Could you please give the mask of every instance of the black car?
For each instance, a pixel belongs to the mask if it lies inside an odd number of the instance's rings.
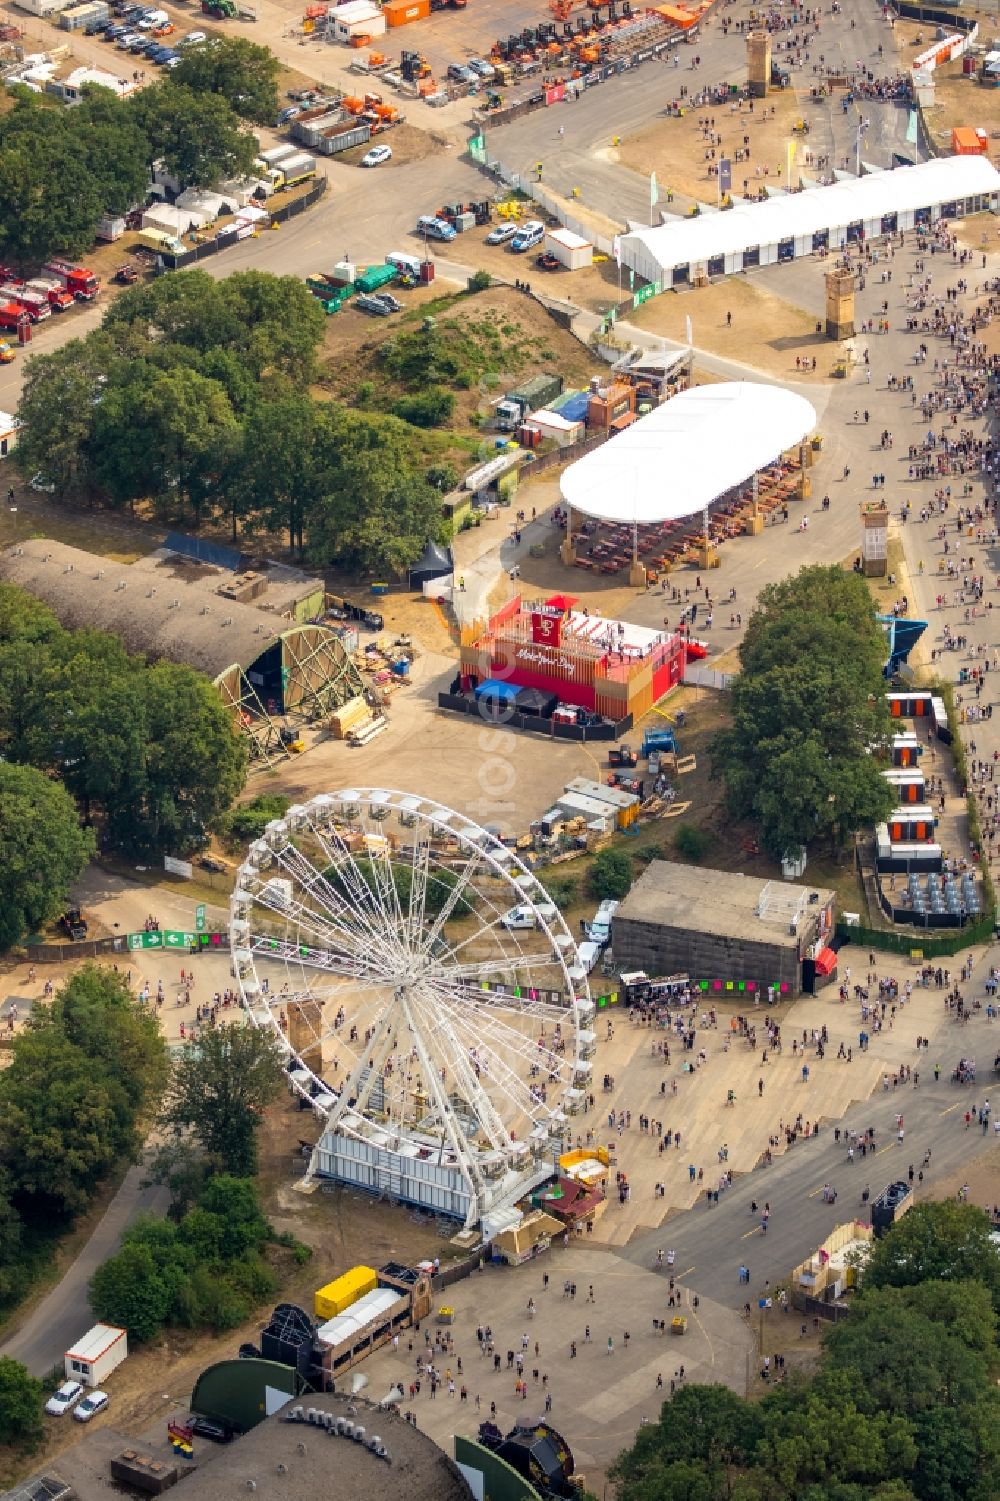
[[[188,1421],[188,1425],[194,1434],[218,1443],[228,1443],[234,1438],[234,1430],[224,1423],[199,1415],[192,1415]]]

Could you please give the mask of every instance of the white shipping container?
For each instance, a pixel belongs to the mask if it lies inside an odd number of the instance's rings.
[[[126,1330],[105,1324],[96,1324],[64,1354],[65,1376],[93,1389],[99,1387],[111,1372],[126,1359],[128,1351]]]
[[[125,218],[108,215],[103,217],[99,220],[95,230],[95,235],[97,239],[108,242],[114,242],[125,233],[126,223]]]
[[[64,9],[68,8],[69,0],[14,0],[15,5],[20,9],[36,16],[44,18],[58,13]]]

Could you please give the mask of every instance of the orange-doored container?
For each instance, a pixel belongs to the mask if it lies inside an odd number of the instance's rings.
[[[417,20],[425,18],[430,14],[430,0],[387,0],[383,7],[383,13],[386,19],[387,26],[391,27],[404,25]]]

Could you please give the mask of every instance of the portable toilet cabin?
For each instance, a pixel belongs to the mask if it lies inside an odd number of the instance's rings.
[[[920,745],[915,734],[911,731],[898,734],[893,737],[892,744],[892,762],[894,767],[912,767],[916,765],[923,748]]]
[[[923,772],[919,769],[895,768],[884,770],[883,775],[892,788],[899,804],[905,805],[923,803],[925,799],[925,780]]]
[[[890,839],[893,844],[912,841],[923,842],[933,838],[937,822],[929,805],[913,804],[906,807],[898,807],[889,814],[887,822]]]
[[[928,691],[911,691],[909,692],[894,692],[886,694],[890,716],[895,719],[904,718],[921,718],[930,717],[932,713],[932,694]]]

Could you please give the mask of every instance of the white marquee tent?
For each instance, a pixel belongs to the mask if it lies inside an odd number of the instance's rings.
[[[1000,173],[986,157],[969,155],[940,158],[917,165],[844,179],[831,186],[810,188],[800,193],[780,193],[760,203],[743,203],[730,210],[704,213],[694,218],[676,217],[658,227],[637,230],[620,238],[621,264],[649,282],[659,282],[665,288],[682,283],[702,270],[711,276],[736,273],[754,266],[789,260],[825,247],[835,251],[863,230],[866,238],[994,206],[1000,193]]]
[[[816,428],[816,413],[809,400],[776,386],[754,383],[726,383],[685,390],[649,413],[570,466],[561,478],[563,500],[576,511],[605,520],[634,526],[686,517],[709,508],[715,500],[803,441]]]

